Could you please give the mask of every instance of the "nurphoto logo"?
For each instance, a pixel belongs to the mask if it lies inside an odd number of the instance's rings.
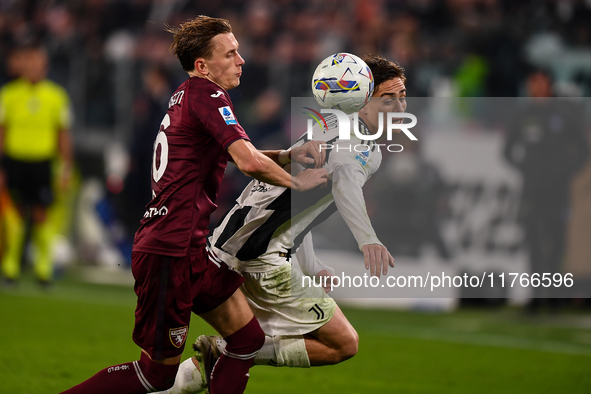
[[[381,146],[385,146],[389,152],[400,152],[404,148],[398,144],[384,144],[372,143],[382,137],[385,127],[386,133],[386,139],[391,142],[394,130],[399,130],[403,132],[411,141],[418,141],[416,137],[409,129],[417,125],[417,117],[411,113],[401,112],[390,112],[388,113],[379,113],[378,129],[375,134],[363,134],[359,129],[358,113],[353,113],[353,131],[356,137],[363,141],[367,141],[376,146],[379,152]],[[339,141],[351,140],[351,122],[348,115],[340,110],[332,109],[320,109],[321,114],[334,114],[337,118],[339,133]],[[356,152],[369,151],[370,147],[368,144],[359,144],[347,147],[350,151],[353,148]],[[307,124],[307,139],[313,140],[313,119],[308,119]],[[320,150],[327,150],[335,148],[334,144],[320,144]],[[410,123],[403,123],[403,119],[410,119]],[[343,149],[343,147],[336,146],[337,149]],[[386,119],[386,125],[384,128],[384,119]],[[325,119],[321,116],[324,123],[326,125]]]

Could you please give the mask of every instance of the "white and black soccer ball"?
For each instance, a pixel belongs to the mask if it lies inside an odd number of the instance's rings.
[[[326,58],[319,64],[314,73],[312,81],[312,91],[319,105],[325,108],[337,109],[349,114],[359,111],[365,106],[371,97],[374,85],[374,80],[370,69],[364,61],[355,55],[347,53],[337,53]]]

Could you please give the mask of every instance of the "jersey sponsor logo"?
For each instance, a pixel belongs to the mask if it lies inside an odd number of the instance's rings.
[[[147,210],[144,215],[144,218],[150,218],[154,216],[165,216],[167,215],[169,210],[166,206],[162,206],[160,209],[152,207]]]
[[[187,326],[183,326],[183,327],[172,329],[169,330],[169,337],[171,341],[172,344],[177,348],[179,348],[184,345],[187,335],[188,331],[188,327]]]
[[[211,94],[211,97],[216,98],[220,97],[223,93],[222,91],[218,90],[217,91],[217,92],[213,94]]]
[[[269,191],[271,189],[268,187],[264,186],[260,184],[256,185],[254,185],[251,191],[252,192],[258,192],[265,193]]]
[[[218,108],[218,110],[222,116],[227,125],[237,124],[237,121],[229,106],[224,106],[226,107],[222,107]]]
[[[129,365],[125,364],[121,365],[119,365],[110,367],[108,368],[107,373],[129,370],[130,369]]]

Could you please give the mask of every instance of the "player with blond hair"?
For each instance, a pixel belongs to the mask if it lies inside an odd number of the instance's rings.
[[[219,358],[210,386],[212,393],[243,393],[248,380],[248,371],[264,341],[264,334],[239,288],[244,279],[237,273],[214,259],[206,246],[210,214],[217,208],[215,202],[227,163],[231,159],[241,171],[261,181],[282,187],[303,191],[326,183],[327,171],[321,168],[310,169],[293,177],[278,166],[281,151],[259,151],[251,144],[247,135],[236,119],[233,106],[227,91],[239,85],[244,61],[238,51],[238,43],[227,20],[200,16],[168,30],[175,35],[171,48],[190,77],[176,89],[170,100],[154,145],[152,169],[152,196],[134,240],[132,264],[137,302],[133,340],[141,349],[140,360],[106,368],[81,384],[64,392],[68,394],[131,393],[138,394],[168,389],[173,385],[187,336],[191,313],[196,313],[214,328],[227,342],[226,352]],[[314,142],[286,154],[306,164],[321,165],[322,158]]]

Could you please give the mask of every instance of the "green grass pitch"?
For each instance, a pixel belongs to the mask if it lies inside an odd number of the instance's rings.
[[[526,318],[519,310],[507,308],[496,310],[464,310],[442,314],[350,309],[344,308],[345,313],[358,331],[360,338],[359,353],[352,359],[339,365],[307,369],[272,368],[259,366],[252,369],[247,393],[522,393],[591,393],[591,315],[577,312]],[[131,288],[78,283],[70,280],[61,281],[51,292],[45,292],[25,280],[16,290],[0,293],[0,393],[23,394],[58,393],[86,379],[104,367],[137,359],[140,352],[131,339],[135,296]],[[192,341],[200,334],[214,332],[194,315],[188,341]],[[184,357],[192,355],[188,345]]]

